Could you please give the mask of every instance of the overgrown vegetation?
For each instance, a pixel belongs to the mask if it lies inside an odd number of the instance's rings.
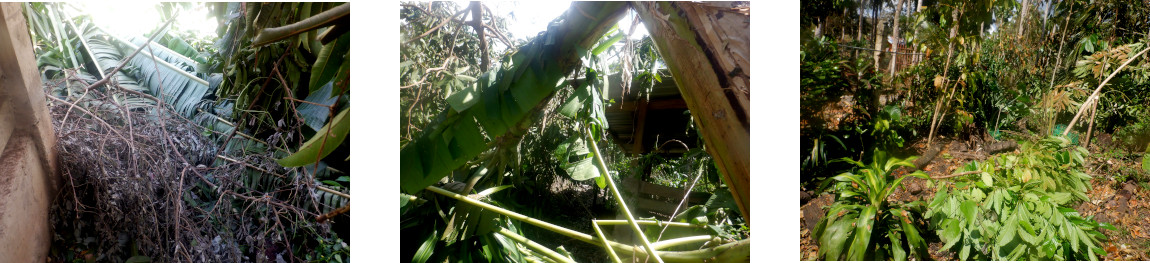
[[[818,186],[856,168],[836,159],[870,160],[879,152],[888,152],[897,158],[923,156],[908,169],[921,170],[936,179],[912,183],[914,190],[898,191],[892,199],[930,201],[925,212],[924,240],[942,245],[930,255],[937,260],[1086,260],[1146,258],[1145,252],[1115,256],[1113,247],[1137,246],[1143,252],[1146,239],[1123,234],[1113,215],[1093,217],[1079,213],[1084,206],[1125,205],[1128,199],[1111,199],[1112,194],[1097,193],[1100,185],[1114,189],[1127,185],[1146,185],[1148,178],[1138,167],[1147,148],[1148,89],[1146,17],[1150,17],[1150,8],[1126,5],[1120,1],[890,1],[803,1],[800,42],[801,190],[811,194],[802,205],[820,194]],[[818,253],[804,251],[804,259],[839,259],[835,244],[851,244],[846,234],[829,243],[819,240]],[[816,209],[828,219],[839,220],[843,198],[840,188],[830,188],[835,206]],[[867,258],[898,259],[890,254],[867,254]],[[810,237],[823,238],[825,231]]]

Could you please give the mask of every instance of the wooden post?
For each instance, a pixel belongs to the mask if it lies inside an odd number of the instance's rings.
[[[635,134],[633,137],[632,152],[643,156],[644,144],[643,142],[644,138],[646,119],[646,115],[648,108],[648,101],[645,99],[639,99],[635,111],[636,111],[635,124]]]
[[[675,81],[703,136],[707,150],[713,157],[745,219],[750,223],[750,116],[749,86],[750,54],[749,14],[727,3],[711,2],[700,3],[684,2],[632,2],[633,6],[643,20],[659,51],[669,68]]]
[[[0,56],[0,110],[0,126],[4,126],[0,147],[0,259],[11,262],[46,262],[52,236],[48,219],[49,207],[59,185],[56,161],[56,139],[39,75],[30,37],[24,17],[22,3],[0,3]]]

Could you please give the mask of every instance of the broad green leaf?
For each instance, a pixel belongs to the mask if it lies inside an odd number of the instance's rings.
[[[1148,153],[1143,155],[1143,160],[1142,158],[1141,166],[1144,172],[1150,174],[1150,153]]]
[[[431,256],[434,251],[436,241],[438,240],[438,229],[433,229],[432,232],[425,241],[424,241],[416,252],[412,259],[412,263],[425,263]]]
[[[473,85],[468,85],[464,88],[453,93],[446,98],[451,108],[457,112],[462,112],[478,102],[479,98],[476,89],[477,84],[471,84]]]
[[[335,41],[324,45],[311,69],[311,74],[309,86],[312,91],[318,90],[320,83],[326,83],[332,80],[339,71],[339,69],[350,56],[349,50],[350,44],[350,34],[344,34]]]
[[[1001,232],[997,237],[997,241],[995,244],[996,247],[1002,247],[1012,241],[1016,235],[1018,224],[1017,217],[1012,215],[1007,221],[1008,221],[1004,226]]]
[[[601,54],[620,40],[626,36],[621,32],[620,32],[609,39],[602,42],[592,51],[592,55],[597,56]]]
[[[579,112],[583,107],[590,95],[587,87],[585,84],[578,87],[580,88],[575,89],[567,101],[563,104],[559,110],[561,114],[570,118],[576,118]]]
[[[279,164],[285,167],[294,167],[301,166],[316,162],[329,154],[337,148],[342,143],[349,133],[350,125],[350,108],[344,110],[336,116],[310,139],[295,153],[287,157],[277,160]]]
[[[945,226],[945,230],[941,233],[943,234],[942,239],[946,242],[942,248],[942,250],[948,250],[956,244],[961,238],[961,232],[962,232],[959,220],[947,220]]]
[[[592,159],[594,158],[584,158],[584,159],[571,163],[570,167],[565,167],[565,169],[571,177],[573,179],[577,181],[581,181],[598,177],[600,176],[599,172],[598,167],[593,164]]]
[[[970,254],[971,246],[969,245],[964,245],[961,250],[959,255],[959,259],[963,261],[967,260]]]
[[[870,244],[870,238],[873,230],[874,218],[877,210],[871,206],[867,206],[860,212],[854,233],[853,243],[852,243],[848,252],[847,260],[852,260],[856,261],[863,260]]]
[[[888,229],[887,234],[891,243],[890,247],[892,251],[892,256],[893,260],[898,261],[905,261],[907,258],[907,252],[903,249],[901,237],[900,232],[893,229]]]
[[[966,201],[962,203],[961,208],[960,208],[965,220],[967,226],[971,226],[975,219],[975,213],[976,205],[974,201]]]
[[[606,186],[607,188],[606,181],[606,177],[602,176],[600,176],[594,178],[596,184],[599,188],[600,189],[604,189]]]
[[[305,100],[312,103],[301,103],[297,105],[297,110],[308,126],[314,130],[318,131],[323,127],[329,116],[329,108],[312,104],[313,103],[323,105],[333,105],[339,97],[331,95],[333,82],[326,82],[320,89],[310,93]]]

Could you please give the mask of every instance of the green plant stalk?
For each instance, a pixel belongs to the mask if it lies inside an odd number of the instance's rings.
[[[524,245],[530,249],[543,254],[549,258],[557,262],[561,262],[574,263],[572,260],[559,254],[558,253],[539,244],[531,240],[510,231],[504,228],[500,228],[497,233],[506,237],[514,241]]]
[[[506,216],[510,218],[522,221],[545,229],[554,232],[589,243],[595,244],[597,243],[593,237],[587,234],[568,229],[543,221],[510,211],[500,207],[492,205],[434,186],[428,186],[426,189],[436,193],[450,197]]]
[[[595,157],[597,165],[611,192],[617,201],[619,207],[627,220],[638,236],[642,243],[648,254],[655,258],[655,262],[662,263],[664,262],[659,256],[656,251],[651,245],[647,237],[635,221],[634,217],[627,206],[620,192],[611,177],[605,163],[594,139],[590,138],[588,141],[591,149]],[[592,135],[591,131],[589,127],[585,125],[584,127],[586,135]]]
[[[715,237],[708,235],[697,235],[699,236],[694,236],[678,238],[660,241],[652,244],[651,246],[655,249],[662,249],[675,246],[688,244],[693,243],[711,241]]]
[[[68,19],[64,19],[67,23],[67,25],[71,27],[76,34],[81,34],[78,38],[84,47],[86,52],[91,59],[93,64],[97,65],[97,71],[101,79],[107,78],[106,77],[103,71],[98,69],[100,65],[95,60],[96,56],[92,53],[91,48],[88,44],[85,37],[82,36],[82,34],[78,27],[74,24],[72,20]],[[70,16],[65,10],[61,9],[61,14],[65,16]]]
[[[667,251],[659,252],[660,257],[671,263],[682,262],[716,262],[711,259],[720,259],[737,260],[749,256],[750,238],[711,248],[688,251]],[[564,228],[489,204],[434,186],[429,186],[424,189],[470,204],[475,205],[510,218],[519,220],[556,233],[594,245],[600,245],[604,242],[598,241],[591,236],[580,232]],[[607,241],[614,249],[638,256],[644,256],[648,255],[646,251],[637,249],[632,246],[611,241]],[[718,262],[731,262],[719,260]]]
[[[608,250],[608,254],[614,263],[621,263],[621,261],[617,254],[609,243],[607,239],[603,233],[599,225],[600,220],[592,220],[592,224],[593,228],[597,235],[602,241],[603,246]]]
[[[636,223],[640,225],[648,225],[665,226],[688,227],[702,227],[705,225],[694,225],[689,223],[675,222],[660,221],[650,220],[635,220]],[[625,220],[595,220],[601,225],[615,225],[628,224],[629,222]]]
[[[57,42],[65,48],[65,52],[72,63],[72,67],[79,68],[79,66],[76,60],[70,44],[68,41],[63,41],[68,37],[63,36],[61,32],[60,25],[63,24],[59,22],[58,13],[55,9],[55,4],[49,4],[47,11],[49,12],[49,16],[52,22],[52,26],[55,32]],[[62,37],[64,40],[61,40]]]

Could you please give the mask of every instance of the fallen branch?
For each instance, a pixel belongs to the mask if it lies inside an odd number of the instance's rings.
[[[338,208],[330,212],[323,215],[317,216],[316,219],[317,222],[322,223],[329,219],[349,211],[350,209],[350,204],[349,204],[339,208]]]
[[[351,197],[348,195],[344,193],[331,189],[322,186],[318,186],[317,184],[316,188],[323,191],[330,193],[346,198],[350,199]]]
[[[973,174],[982,173],[982,171],[970,171],[966,172],[958,173],[955,174],[943,176],[935,177],[930,177],[933,179],[943,179],[961,176]]]
[[[128,142],[128,139],[122,135],[119,131],[115,129],[109,124],[99,117],[93,113],[82,107],[75,107],[76,105],[68,101],[57,98],[50,95],[45,97],[47,97],[58,102],[67,104],[72,106],[67,110],[70,112],[72,108],[77,108],[83,112],[91,116],[96,120],[106,127],[106,128],[114,133],[119,137]]]
[[[350,15],[350,4],[348,3],[333,8],[302,20],[295,23],[279,27],[262,29],[252,41],[252,47],[259,47],[318,28],[334,24],[342,18]]]
[[[1132,56],[1125,62],[1111,73],[1096,89],[1080,107],[1078,111],[1062,134],[1062,136],[1067,136],[1077,122],[1088,106],[1097,102],[1100,91],[1114,76],[1134,60],[1139,57],[1140,57],[1148,51],[1150,51],[1150,47],[1146,47],[1136,55]]]
[[[262,168],[249,164],[245,162],[230,158],[226,156],[220,155],[217,154],[216,157],[233,163],[240,164],[249,168],[262,172],[266,174],[270,174],[277,177],[282,178],[286,178],[286,176],[278,174],[272,173],[272,172]]]

